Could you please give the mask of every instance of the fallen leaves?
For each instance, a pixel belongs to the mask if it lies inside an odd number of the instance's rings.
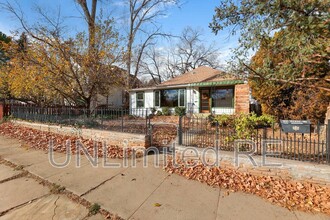
[[[271,202],[287,208],[290,210],[298,209],[304,211],[313,211],[322,212],[330,215],[330,188],[315,184],[266,176],[254,175],[247,172],[242,172],[232,168],[208,167],[200,163],[193,167],[185,166],[190,163],[196,163],[196,161],[185,161],[178,159],[174,160],[169,158],[165,168],[165,171],[183,176],[189,179],[196,180],[214,187],[219,187],[231,190],[232,191],[241,191],[257,195]]]
[[[153,125],[152,134],[152,145],[157,147],[166,146],[168,145],[176,139],[177,135],[177,129],[176,125],[166,124],[155,124]]]
[[[84,152],[78,148],[76,144],[78,140],[86,148],[90,155],[94,155],[94,145],[98,146],[97,156],[102,158],[105,152],[108,158],[118,158],[131,157],[132,153],[132,149],[125,149],[125,152],[122,147],[115,145],[106,145],[104,148],[101,142],[96,142],[90,139],[86,139],[80,138],[74,136],[62,135],[44,131],[34,129],[25,127],[17,126],[11,123],[4,123],[0,125],[0,134],[16,138],[25,142],[25,143],[21,145],[25,148],[28,147],[41,150],[48,151],[50,142],[51,140],[53,143],[53,149],[55,152],[66,153],[66,147],[67,143],[70,143],[71,153],[74,154],[79,150],[81,155]]]
[[[155,203],[154,206],[156,207],[160,207],[162,205],[159,203]]]

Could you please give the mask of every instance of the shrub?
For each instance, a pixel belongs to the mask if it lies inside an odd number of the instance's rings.
[[[254,115],[244,114],[240,114],[235,118],[234,122],[236,134],[236,138],[240,139],[244,139],[249,138],[255,134],[255,123],[256,119]]]
[[[214,120],[218,122],[220,126],[233,126],[235,117],[233,116],[235,115],[229,115],[223,114],[225,115],[216,115],[214,118]]]
[[[179,116],[183,116],[186,115],[186,108],[184,107],[175,107],[175,115]]]
[[[254,112],[250,114],[228,115],[210,115],[209,118],[210,121],[214,126],[216,122],[221,126],[226,126],[232,128],[234,128],[236,132],[236,136],[232,138],[237,139],[242,139],[249,138],[255,135],[256,131],[256,128],[269,127],[275,122],[275,118],[274,117],[270,115],[266,115],[266,114],[258,117]]]
[[[169,107],[162,107],[162,114],[166,116],[172,115],[171,114]]]
[[[263,115],[258,117],[255,113],[251,113],[253,114],[241,114],[237,117],[235,119],[235,123],[234,121],[236,133],[237,138],[248,138],[256,134],[256,128],[267,127],[271,126],[275,121],[274,117],[273,117],[269,115]]]
[[[256,125],[256,126],[261,127],[268,127],[273,126],[274,122],[275,124],[275,120],[274,116],[268,115],[269,114],[264,114],[257,118]]]
[[[163,115],[162,111],[157,110],[159,111],[156,112],[156,116],[162,116]]]

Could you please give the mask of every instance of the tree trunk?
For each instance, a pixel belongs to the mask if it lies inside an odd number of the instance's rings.
[[[321,138],[325,140],[326,138],[327,129],[330,129],[330,125],[328,124],[328,120],[330,120],[330,102],[327,109],[325,120],[324,123],[325,126],[323,130],[322,128],[321,137]]]
[[[90,116],[91,108],[90,110],[91,106],[91,100],[92,102],[91,97],[85,99],[86,105],[86,109],[87,107],[86,112],[88,119]]]
[[[325,120],[325,124],[327,124],[329,119],[330,119],[330,103],[329,103],[326,114]]]

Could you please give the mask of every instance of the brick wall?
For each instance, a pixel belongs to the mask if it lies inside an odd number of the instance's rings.
[[[235,86],[235,113],[249,113],[249,96],[250,90],[248,84],[240,84]]]
[[[3,103],[0,103],[0,121],[3,119],[4,115],[4,107]]]

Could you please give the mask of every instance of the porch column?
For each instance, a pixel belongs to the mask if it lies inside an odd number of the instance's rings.
[[[249,97],[250,91],[249,85],[247,84],[237,84],[239,85],[235,85],[235,114],[240,113],[249,113],[250,103]]]

